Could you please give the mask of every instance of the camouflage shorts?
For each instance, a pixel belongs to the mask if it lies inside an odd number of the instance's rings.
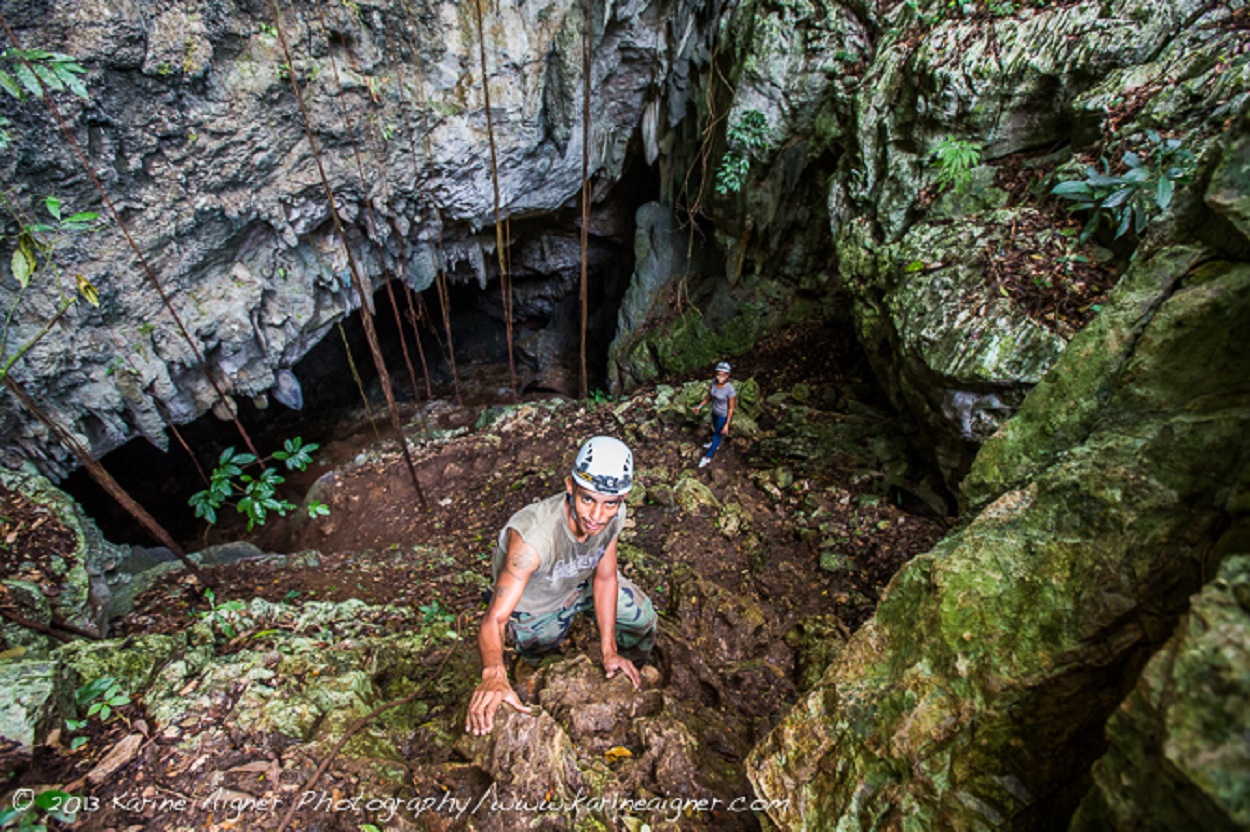
[[[518,611],[513,612],[508,623],[507,630],[519,653],[526,658],[534,658],[552,650],[565,638],[575,616],[580,613],[594,614],[593,586],[590,580],[578,587],[577,593],[569,598],[561,609],[547,613],[533,614]],[[638,587],[618,573],[618,590],[616,616],[616,641],[619,652],[634,660],[646,659],[654,644],[656,629],[656,615],[652,603]]]

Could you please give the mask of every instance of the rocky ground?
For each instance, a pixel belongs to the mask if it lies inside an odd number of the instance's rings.
[[[835,327],[811,326],[786,333],[736,364],[741,406],[731,439],[709,468],[695,468],[706,432],[690,415],[704,380],[671,380],[619,401],[538,401],[486,408],[441,404],[424,409],[428,442],[417,454],[424,510],[392,441],[345,437],[322,449],[322,466],[289,483],[297,502],[308,492],[331,507],[329,517],[269,524],[249,537],[266,555],[210,570],[218,585],[211,603],[189,577],[178,572],[153,586],[113,629],[124,640],[67,648],[80,683],[104,676],[125,679],[133,698],[112,719],[52,738],[9,785],[59,785],[98,801],[78,829],[271,828],[305,795],[292,828],[571,828],[594,821],[601,828],[757,828],[742,760],[786,708],[817,677],[839,642],[869,616],[884,585],[903,562],[935,544],[947,527],[924,500],[938,501],[908,461],[905,441],[867,382],[861,361]],[[507,714],[490,739],[462,735],[463,709],[478,673],[474,636],[489,582],[489,552],[499,528],[513,511],[560,488],[579,441],[598,432],[622,436],[634,446],[639,473],[621,546],[622,569],[650,594],[661,611],[662,636],[643,691],[601,676],[592,624],[576,628],[568,648],[517,683],[538,717]],[[357,719],[395,700],[407,700],[368,721],[314,783],[309,778]],[[574,806],[578,797],[643,803]],[[111,772],[98,769],[112,751],[125,761]],[[70,733],[90,740],[72,752]],[[470,799],[478,811],[452,811]]]

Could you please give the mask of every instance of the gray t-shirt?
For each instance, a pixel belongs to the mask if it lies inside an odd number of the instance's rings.
[[[582,542],[576,540],[569,528],[564,506],[567,494],[561,493],[525,507],[513,515],[500,533],[492,565],[493,578],[496,584],[506,562],[507,531],[514,528],[526,543],[533,547],[540,558],[540,566],[530,578],[515,611],[533,614],[548,613],[567,606],[578,593],[580,586],[590,578],[608,546],[618,535],[625,517],[626,510],[623,501],[617,515],[602,531]]]
[[[727,381],[723,387],[718,387],[714,382],[711,386],[709,396],[711,400],[711,405],[712,413],[717,416],[728,416],[728,400],[736,396],[736,392],[732,382]]]

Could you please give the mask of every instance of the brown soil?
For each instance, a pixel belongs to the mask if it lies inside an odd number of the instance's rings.
[[[76,562],[73,555],[77,541],[75,535],[59,521],[55,513],[46,507],[33,502],[23,495],[0,486],[0,580],[18,579],[33,582],[45,587],[55,586],[57,577]],[[53,562],[59,558],[61,563]]]

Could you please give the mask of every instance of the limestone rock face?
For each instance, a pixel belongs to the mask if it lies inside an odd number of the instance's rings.
[[[959,218],[955,223],[913,225],[898,243],[873,248],[865,223],[852,223],[839,239],[842,268],[856,299],[854,314],[857,331],[877,377],[885,382],[892,400],[909,412],[921,426],[947,483],[956,483],[969,466],[977,448],[1011,415],[1064,349],[1066,340],[1042,326],[983,278],[984,260],[973,255],[1000,245],[1022,211],[1009,209]]]
[[[756,291],[758,317],[832,288],[846,290],[859,337],[896,409],[913,414],[949,489],[957,487],[979,445],[1011,415],[1064,348],[1071,334],[1054,334],[996,291],[989,256],[1031,205],[1004,209],[1005,193],[992,186],[995,169],[1009,155],[1060,145],[1068,151],[1115,151],[1143,141],[1147,128],[1172,134],[1198,155],[1247,98],[1248,65],[1217,58],[1234,46],[1229,11],[1200,3],[1126,0],[1018,10],[969,20],[947,2],[901,3],[883,12],[870,4],[744,3],[732,12],[723,31],[735,57],[732,99],[711,113],[733,126],[750,110],[766,116],[768,148],[753,155],[747,181],[738,195],[703,194],[720,230],[728,277],[738,299]],[[936,148],[947,138],[976,142],[984,154],[970,192],[957,199],[938,194]],[[672,340],[707,340],[695,321],[684,318],[671,326]],[[662,364],[663,351],[629,353],[635,367]],[[1072,160],[1055,177],[1074,178],[1089,160]],[[835,251],[823,233],[812,237],[813,224],[827,221]]]
[[[298,3],[275,22],[266,4],[243,0],[185,5],[50,1],[5,10],[21,44],[70,54],[85,67],[90,101],[56,93],[68,137],[37,101],[3,103],[15,144],[0,160],[12,201],[39,222],[48,222],[42,197],[55,193],[69,211],[97,211],[103,216],[97,232],[56,234],[53,251],[59,269],[94,283],[102,305],[75,304],[15,369],[32,394],[98,456],[138,434],[163,446],[165,418],[184,423],[213,407],[228,415],[200,366],[197,351],[231,398],[263,396],[340,319],[360,304],[350,279],[349,249],[370,288],[393,276],[422,291],[444,267],[454,281],[485,282],[495,276],[494,200],[477,26],[469,5],[447,2],[413,6],[400,0],[343,4]],[[580,190],[582,153],[581,4],[552,0],[490,7],[483,22],[501,208],[505,216],[539,217],[561,210]],[[590,163],[598,203],[621,174],[645,108],[662,135],[685,111],[690,86],[686,64],[700,54],[704,27],[672,31],[668,16],[694,20],[693,3],[684,1],[661,12],[649,2],[611,3],[594,15]],[[0,409],[8,465],[30,459],[57,476],[73,463],[34,419],[6,396]],[[565,293],[576,230],[519,239],[515,258],[523,278],[550,279]],[[44,272],[21,301],[9,337],[10,352],[36,335],[61,303],[51,274]],[[80,147],[139,250],[133,251],[76,157]],[[621,234],[620,224],[596,210],[591,242]],[[517,292],[520,315],[554,288],[527,289],[522,279]],[[6,310],[17,301],[17,284],[7,274],[0,284],[0,303]],[[317,163],[324,169],[343,227],[331,219]],[[185,339],[152,282],[158,282],[191,338]],[[302,89],[315,152],[291,80]]]
[[[1093,767],[1095,786],[1075,816],[1072,830],[1244,829],[1250,826],[1250,797],[1246,787],[1250,756],[1245,740],[1250,727],[1250,682],[1245,671],[1250,665],[1250,556],[1242,554],[1227,558],[1217,578],[1196,597],[1173,637],[1146,666],[1137,686],[1107,723],[1108,752]]]
[[[70,713],[67,704],[69,697],[61,667],[58,662],[47,660],[0,661],[0,684],[6,692],[3,704],[0,704],[0,748],[14,742],[21,755],[28,755],[34,746],[43,741],[44,735]]]
[[[963,529],[904,567],[890,584],[874,618],[850,640],[817,685],[753,753],[748,764],[752,780],[763,796],[793,795],[790,810],[771,815],[785,829],[879,829],[884,818],[942,828],[1049,828],[1066,821],[1087,789],[1086,771],[1104,751],[1103,726],[1133,685],[1150,654],[1165,642],[1204,575],[1213,575],[1221,554],[1239,551],[1250,510],[1244,436],[1250,425],[1250,357],[1239,334],[1250,314],[1250,264],[1244,260],[1245,239],[1231,250],[1211,247],[1218,216],[1193,198],[1180,211],[1200,238],[1144,250],[1108,303],[1108,314],[1078,334],[1045,377],[1047,387],[1067,387],[1068,396],[1036,390],[978,458],[968,481],[978,487],[970,504],[983,507]],[[1212,166],[1241,175],[1250,120],[1237,121]],[[1210,189],[1224,194],[1227,174],[1211,179]]]

